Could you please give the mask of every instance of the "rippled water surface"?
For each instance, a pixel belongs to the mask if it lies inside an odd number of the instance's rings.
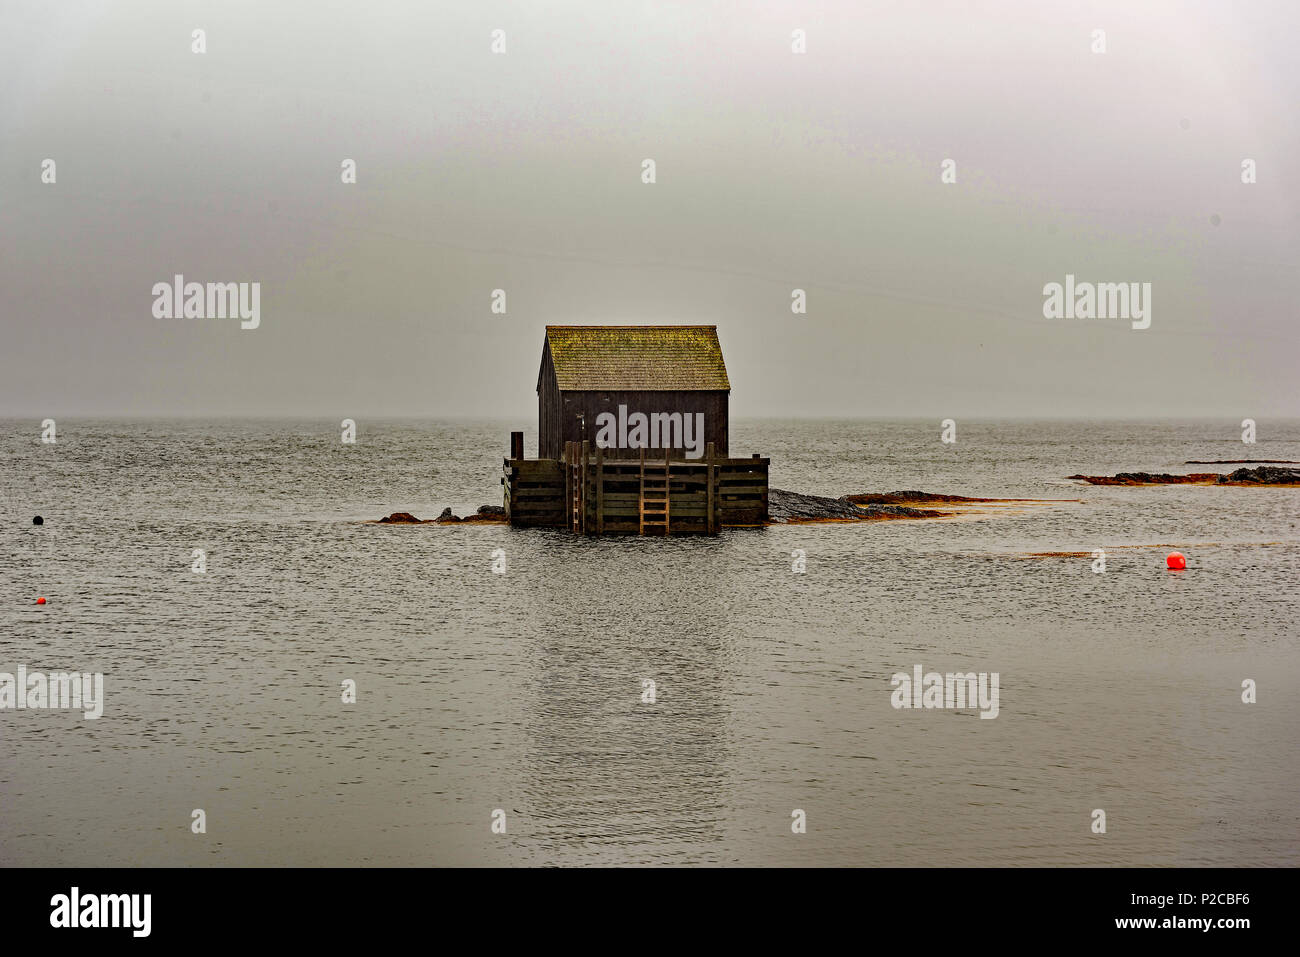
[[[1260,444],[1243,446],[1236,423],[960,422],[957,445],[942,445],[937,422],[733,422],[732,453],[771,455],[773,486],[823,494],[904,489],[1070,501],[1013,508],[975,519],[731,530],[714,539],[579,539],[564,533],[491,527],[384,527],[363,522],[400,509],[425,517],[496,502],[509,422],[360,421],[357,445],[343,446],[335,421],[59,421],[57,445],[41,444],[39,421],[0,421],[0,668],[104,672],[107,704],[99,721],[60,711],[0,711],[0,863],[11,865],[693,864],[802,865],[1299,864],[1300,489],[1088,487],[1066,480],[1074,472],[1231,470],[1182,464],[1189,459],[1300,458],[1300,422],[1260,422]],[[999,672],[1001,712],[893,709],[889,677],[919,664],[927,670]],[[1089,557],[1029,555],[1106,549],[1107,572],[1094,575]],[[1189,556],[1184,574],[1163,567],[1170,545]],[[1258,704],[1241,703],[1243,679],[1258,681]],[[791,810],[807,812],[807,834],[791,834]],[[192,809],[205,809],[207,834],[190,833]],[[340,702],[342,680],[357,681],[357,704]],[[191,572],[192,549],[207,551],[207,574]],[[493,549],[506,550],[508,573],[491,573]],[[1107,834],[1090,833],[1095,808],[1106,810]],[[641,703],[643,678],[656,681],[656,704]],[[490,832],[493,810],[505,810],[507,834]],[[806,551],[807,572],[791,573],[792,550]]]

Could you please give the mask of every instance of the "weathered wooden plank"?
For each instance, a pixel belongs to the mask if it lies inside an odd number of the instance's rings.
[[[707,497],[707,533],[712,534],[716,531],[715,520],[715,505],[716,475],[714,466],[715,452],[715,443],[709,442],[706,447]]]
[[[596,528],[597,534],[604,534],[605,528],[605,493],[603,448],[598,447],[595,454],[596,490]]]
[[[588,492],[589,488],[589,470],[590,440],[583,439],[581,450],[581,489],[582,493],[581,510],[581,526],[580,530],[583,534],[587,534],[590,527],[588,522],[589,502]]]

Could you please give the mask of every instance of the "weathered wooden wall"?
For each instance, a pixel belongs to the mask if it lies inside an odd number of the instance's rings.
[[[719,455],[728,454],[728,393],[721,391],[637,391],[561,392],[555,387],[554,372],[548,367],[549,356],[544,356],[542,377],[539,381],[539,457],[562,458],[564,443],[590,440],[594,447],[598,431],[597,416],[607,411],[617,417],[619,405],[626,405],[628,413],[640,412],[644,414],[659,413],[704,414],[704,434],[701,446],[712,441]],[[604,453],[610,458],[637,458],[640,450],[609,448]],[[681,449],[670,450],[673,458],[685,456]],[[664,450],[657,448],[646,450],[662,458]]]
[[[563,407],[550,350],[549,341],[544,348],[537,389],[538,393],[539,423],[539,458],[559,461],[562,457],[564,440],[562,422]]]
[[[566,523],[565,506],[565,474],[561,462],[548,459],[506,459],[503,478],[504,492],[504,505],[511,525],[522,527],[564,527]]]

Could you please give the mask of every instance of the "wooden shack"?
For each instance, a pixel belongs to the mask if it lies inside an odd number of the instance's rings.
[[[505,506],[512,526],[566,527],[581,534],[713,534],[723,527],[761,527],[767,520],[768,458],[731,459],[728,455],[728,410],[730,386],[715,326],[547,326],[537,386],[539,409],[539,454],[537,459],[524,459],[522,432],[513,432],[503,478]]]
[[[598,441],[597,419],[604,413],[618,417],[624,407],[628,418],[640,413],[653,423],[655,416],[703,415],[704,431],[698,451],[710,441],[722,456],[728,452],[728,403],[730,386],[715,326],[655,326],[547,326],[537,386],[539,414],[539,457],[561,459],[566,442]],[[606,457],[635,459],[642,447],[652,457],[686,457],[684,450],[661,444],[629,446],[605,445]]]

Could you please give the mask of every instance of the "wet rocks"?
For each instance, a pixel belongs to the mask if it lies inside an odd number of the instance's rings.
[[[1300,469],[1269,466],[1261,466],[1254,468],[1241,468],[1227,474],[1211,473],[1192,473],[1183,475],[1165,473],[1129,472],[1119,473],[1113,476],[1091,476],[1079,474],[1067,476],[1072,479],[1085,481],[1092,485],[1117,486],[1170,485],[1179,484],[1234,486],[1300,486]]]
[[[769,520],[773,522],[785,522],[793,520],[810,520],[834,518],[860,520],[863,516],[862,509],[845,499],[802,494],[776,488],[769,488],[768,495]]]
[[[460,524],[464,523],[481,524],[504,524],[507,520],[505,509],[501,506],[485,505],[479,507],[476,513],[462,518],[456,516],[450,507],[446,507],[436,519],[422,520],[407,512],[396,512],[386,517],[377,520],[377,524]]]
[[[1219,476],[1217,484],[1224,485],[1278,485],[1283,486],[1300,485],[1300,468],[1284,468],[1269,466],[1261,466],[1253,469],[1247,468],[1238,469],[1225,476]]]
[[[489,524],[498,523],[505,523],[507,519],[505,509],[500,506],[483,505],[479,507],[476,513],[462,518],[456,516],[448,506],[434,521],[440,524],[471,523]]]
[[[507,514],[504,506],[484,505],[479,507],[475,515],[464,518],[463,521],[468,522],[501,522],[503,523],[507,521]]]
[[[769,522],[779,524],[783,523],[852,521],[856,522],[895,518],[926,518],[943,517],[947,513],[892,504],[856,504],[856,500],[868,496],[847,496],[836,498],[803,494],[769,487],[768,498]]]
[[[1166,473],[1124,472],[1111,476],[1091,476],[1079,474],[1067,476],[1071,479],[1085,481],[1093,485],[1116,486],[1132,486],[1174,484],[1213,484],[1219,476],[1215,473],[1192,473],[1185,475],[1177,475]]]
[[[925,492],[913,490],[885,493],[867,493],[844,496],[845,499],[859,505],[910,505],[918,503],[982,503],[1002,501],[997,499],[979,498]]]

